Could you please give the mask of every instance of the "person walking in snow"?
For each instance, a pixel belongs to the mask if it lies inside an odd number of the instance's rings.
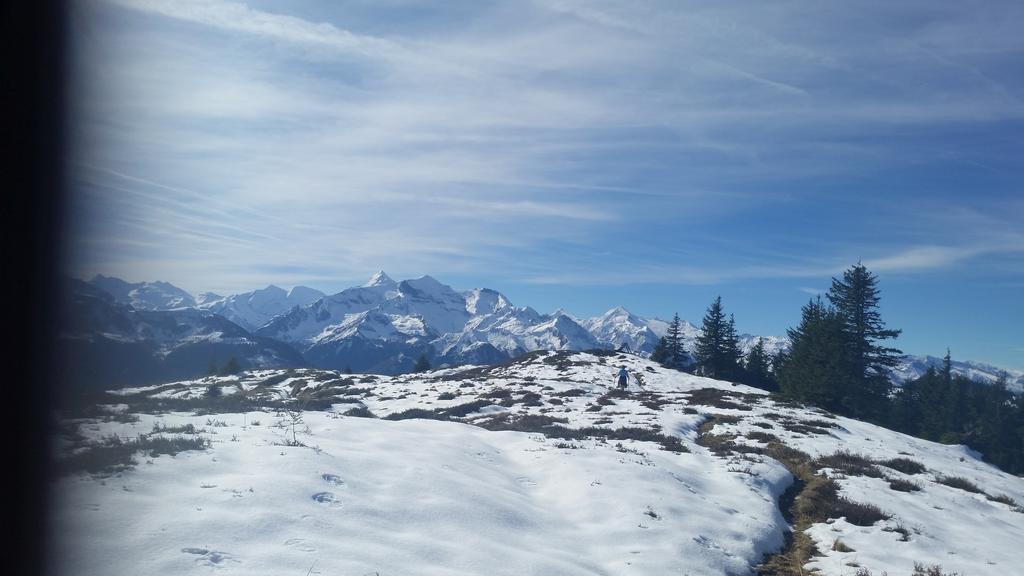
[[[621,366],[619,371],[617,377],[618,388],[622,390],[626,390],[628,383],[628,372],[625,366]]]

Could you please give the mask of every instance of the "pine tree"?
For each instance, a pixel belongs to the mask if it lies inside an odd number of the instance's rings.
[[[889,427],[902,432],[915,436],[920,434],[919,426],[921,417],[920,411],[921,405],[921,386],[918,379],[908,379],[896,390],[893,396],[889,413]]]
[[[236,357],[231,357],[222,369],[221,374],[227,375],[239,373],[242,369],[240,364]]]
[[[949,388],[944,374],[931,366],[918,378],[913,380],[913,384],[918,390],[918,400],[919,408],[916,420],[916,432],[926,439],[937,441],[948,432],[948,408],[950,404],[950,399],[948,394]]]
[[[682,335],[681,326],[681,321],[677,312],[675,313],[666,333],[666,353],[669,366],[676,369],[681,369],[686,365],[685,346]]]
[[[725,327],[724,337],[721,352],[723,369],[728,379],[733,380],[740,380],[744,374],[742,362],[743,362],[743,354],[740,347],[739,337],[735,327],[734,315],[730,314],[729,319]]]
[[[657,362],[666,368],[681,369],[685,368],[687,361],[681,326],[682,323],[677,312],[668,326],[666,333],[658,341],[651,355],[651,360]]]
[[[897,365],[902,352],[898,349],[879,345],[880,341],[896,338],[902,331],[886,328],[878,309],[880,299],[876,276],[859,262],[844,272],[842,280],[834,278],[827,297],[842,320],[847,340],[853,388],[845,395],[843,406],[850,415],[869,418],[879,418],[884,412],[887,404],[890,385],[887,369]]]
[[[698,373],[704,376],[721,379],[735,379],[740,373],[739,361],[741,357],[733,319],[726,320],[719,295],[709,307],[704,317],[702,325],[702,333],[698,336],[694,353]]]
[[[652,361],[656,362],[665,367],[668,367],[670,359],[669,346],[666,336],[661,336],[655,346],[650,358]]]
[[[791,343],[790,352],[782,357],[776,374],[781,392],[785,396],[835,411],[841,407],[844,400],[844,391],[849,388],[850,368],[847,339],[843,327],[843,320],[835,310],[822,302],[820,297],[809,301],[802,309],[802,317],[799,327],[787,330]]]
[[[753,386],[768,390],[775,390],[776,386],[769,368],[770,360],[766,352],[763,339],[759,337],[757,341],[747,354],[744,367],[746,372],[747,383]]]
[[[950,430],[959,434],[964,431],[964,407],[966,399],[966,387],[970,383],[961,378],[955,378],[952,371],[951,351],[947,347],[947,352],[943,360],[941,376],[946,388],[947,403],[945,413],[946,423]]]
[[[420,355],[413,368],[413,372],[418,373],[425,372],[431,369],[431,365],[425,353]]]

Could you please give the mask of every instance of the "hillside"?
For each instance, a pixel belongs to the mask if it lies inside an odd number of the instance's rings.
[[[972,576],[1009,574],[1024,564],[1024,480],[1001,472],[964,447],[935,444],[810,408],[776,402],[757,389],[665,370],[637,356],[609,353],[535,352],[502,364],[399,376],[351,375],[316,369],[268,370],[115,391],[99,406],[63,416],[53,514],[58,573],[91,574],[231,574],[707,574],[796,573],[800,564],[824,574],[911,574],[915,561]],[[608,390],[617,365],[626,365],[635,376],[627,392]]]

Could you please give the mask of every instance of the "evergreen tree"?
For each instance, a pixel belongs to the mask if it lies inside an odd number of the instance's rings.
[[[698,336],[694,353],[697,371],[701,375],[713,378],[724,379],[736,379],[740,374],[739,360],[742,356],[739,350],[738,341],[733,319],[726,320],[719,295],[709,307],[704,317],[702,325],[702,333]]]
[[[666,351],[669,366],[676,369],[682,369],[686,364],[686,357],[685,346],[682,335],[681,326],[681,321],[677,312],[675,313],[673,319],[670,323],[665,336],[666,340]]]
[[[726,323],[721,353],[723,366],[728,378],[732,380],[739,380],[744,377],[743,362],[744,357],[740,347],[739,337],[735,327],[734,316],[730,314],[728,322]]]
[[[653,361],[658,363],[663,366],[668,367],[670,358],[668,341],[666,336],[661,336],[655,346],[650,358]]]
[[[938,371],[933,367],[929,367],[927,371],[918,378],[911,381],[918,392],[918,402],[919,408],[915,424],[916,431],[921,437],[935,441],[940,440],[949,430],[948,410],[950,405],[949,388],[946,381],[946,375]]]
[[[908,379],[894,392],[889,413],[889,427],[908,434],[916,436],[920,434],[919,426],[920,422],[921,394],[921,386],[918,379]]]
[[[888,369],[897,365],[902,352],[898,349],[880,345],[879,342],[897,337],[902,331],[886,328],[878,309],[880,299],[876,276],[859,262],[844,272],[841,280],[833,278],[828,297],[842,321],[846,336],[853,388],[844,397],[843,406],[850,415],[868,418],[877,418],[883,415],[887,405],[890,385]]]
[[[425,353],[420,355],[413,368],[413,372],[418,373],[425,372],[431,369],[431,365]]]
[[[744,367],[746,372],[747,383],[753,386],[768,390],[775,390],[777,387],[769,367],[771,361],[765,349],[764,343],[762,338],[758,338],[756,343],[747,354]]]
[[[673,318],[668,327],[665,335],[660,338],[656,344],[655,348],[652,352],[651,359],[668,368],[681,369],[685,368],[687,363],[686,353],[681,328],[682,323],[677,312]]]
[[[944,414],[948,428],[958,434],[964,432],[964,408],[966,400],[966,387],[971,383],[964,378],[955,378],[952,372],[951,351],[947,347],[947,352],[943,360],[943,366],[941,372],[941,376],[946,389],[947,400]]]
[[[227,375],[236,374],[242,370],[239,362],[236,357],[231,357],[222,369],[220,374]]]
[[[845,400],[844,393],[850,379],[850,366],[847,340],[842,319],[834,309],[823,303],[820,297],[810,300],[802,309],[802,316],[799,327],[787,330],[791,343],[790,351],[782,359],[777,374],[780,391],[785,396],[835,411],[841,409]]]

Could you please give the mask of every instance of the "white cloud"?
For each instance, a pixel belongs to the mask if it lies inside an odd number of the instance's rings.
[[[847,266],[845,245],[807,258],[778,257],[765,263],[742,255],[730,267],[712,268],[700,262],[654,266],[647,254],[617,253],[640,261],[636,273],[605,274],[600,262],[563,262],[556,253],[577,245],[610,243],[616,229],[638,238],[674,219],[690,222],[807,199],[808,193],[780,185],[784,192],[751,192],[751,185],[853,175],[930,158],[931,149],[897,148],[862,137],[868,126],[1021,119],[1024,109],[985,61],[1022,51],[1021,41],[1004,26],[984,40],[952,10],[924,28],[892,30],[898,24],[864,22],[857,8],[797,10],[766,4],[744,6],[621,2],[474,3],[464,24],[403,24],[393,11],[371,26],[339,3],[305,7],[319,14],[299,17],[288,2],[260,9],[235,1],[107,0],[77,11],[75,47],[85,80],[75,105],[82,123],[75,179],[90,217],[79,263],[101,271],[124,274],[156,261],[169,270],[153,276],[231,288],[261,274],[265,281],[362,276],[369,270],[449,272],[491,266],[540,281],[711,283],[743,278],[821,278]],[[954,265],[1000,249],[989,239],[891,241],[885,238],[867,248],[864,261],[878,270],[922,271]],[[301,260],[305,271],[267,274]],[[527,259],[511,255],[512,250],[550,255]],[[889,7],[873,6],[883,22]]]

